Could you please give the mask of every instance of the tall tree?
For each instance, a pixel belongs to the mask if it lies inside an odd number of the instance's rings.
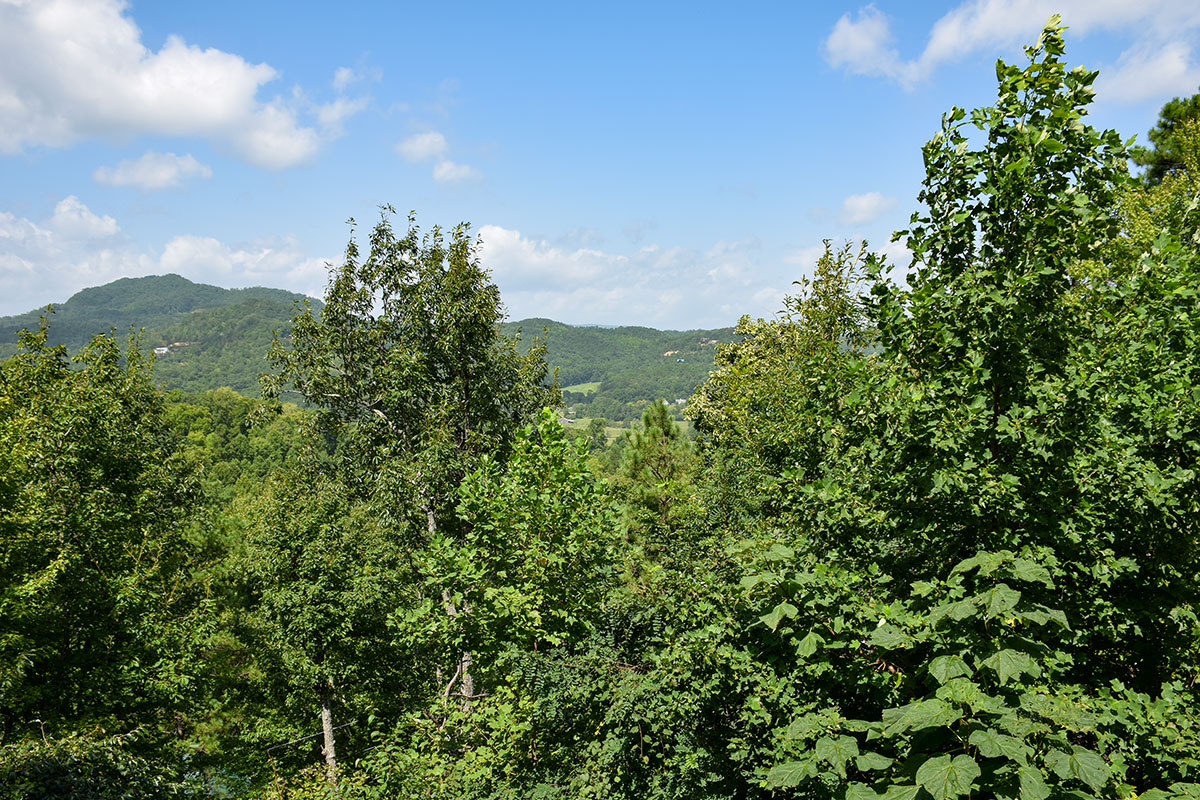
[[[91,725],[160,730],[187,696],[187,632],[195,607],[187,605],[187,570],[193,553],[184,528],[198,498],[196,484],[163,418],[163,403],[150,378],[150,364],[133,343],[124,351],[111,336],[98,336],[70,362],[63,347],[47,347],[45,323],[38,332],[21,334],[21,352],[0,365],[0,452],[4,453],[0,495],[0,705],[5,718],[1,738],[68,733]]]
[[[1134,163],[1145,168],[1142,180],[1149,185],[1160,184],[1165,177],[1183,168],[1185,146],[1179,137],[1187,123],[1200,120],[1200,93],[1184,98],[1175,98],[1165,104],[1154,127],[1148,133],[1149,147],[1140,146],[1131,148],[1130,155]]]
[[[456,226],[447,238],[439,227],[422,236],[411,215],[407,232],[399,237],[391,224],[392,208],[385,208],[370,237],[365,259],[352,237],[342,265],[334,267],[320,317],[306,307],[294,319],[290,345],[277,340],[269,356],[279,372],[264,381],[266,394],[294,391],[319,409],[315,429],[325,443],[326,457],[313,462],[311,469],[326,472],[354,501],[361,502],[419,576],[424,554],[463,546],[468,529],[456,513],[459,485],[485,455],[505,457],[520,426],[534,419],[541,407],[558,404],[558,387],[548,384],[543,348],[537,345],[522,355],[516,341],[500,334],[503,306],[466,225]],[[436,655],[425,671],[428,685],[441,692],[445,675],[454,675],[465,703],[475,694],[472,651],[465,649]],[[444,575],[435,596],[406,597],[408,608],[435,608],[451,619],[469,613],[454,575]],[[317,687],[324,717],[329,717],[327,685]],[[366,566],[372,556],[362,551],[345,554]],[[326,741],[326,757],[335,750],[332,735]]]

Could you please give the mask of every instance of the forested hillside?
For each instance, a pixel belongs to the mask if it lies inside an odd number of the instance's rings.
[[[227,386],[246,396],[258,396],[260,374],[268,368],[265,356],[275,333],[288,337],[295,306],[307,298],[281,290],[260,288],[232,290],[194,283],[177,275],[125,279],[81,291],[46,316],[45,309],[0,319],[0,358],[16,353],[16,334],[21,329],[36,330],[43,315],[49,320],[49,344],[62,344],[75,353],[95,335],[115,330],[119,339],[132,329],[143,331],[141,343],[144,348],[170,347],[156,359],[155,378],[164,389],[200,392]],[[616,422],[637,420],[648,402],[659,399],[672,401],[687,398],[711,370],[716,342],[729,342],[733,330],[660,331],[641,327],[602,328],[570,326],[543,318],[502,323],[501,329],[507,336],[522,332],[527,345],[543,335],[547,346],[546,357],[561,386],[577,389],[564,394],[566,405],[578,417],[604,417]],[[682,403],[672,409],[681,419]],[[308,300],[318,312],[322,302]]]
[[[638,420],[647,403],[661,399],[675,404],[674,411],[681,418],[683,405],[675,402],[687,398],[710,373],[717,344],[730,342],[734,336],[731,328],[709,330],[663,331],[642,327],[619,327],[611,328],[571,326],[545,319],[528,319],[503,325],[501,330],[510,335],[520,332],[528,341],[537,336],[545,339],[547,363],[556,371],[566,407],[579,417],[600,417],[615,421]]]
[[[102,286],[82,290],[48,314],[44,309],[0,319],[0,358],[15,353],[18,330],[37,330],[43,316],[49,325],[48,343],[65,345],[70,352],[77,352],[96,335],[113,331],[121,339],[131,331],[142,331],[141,344],[146,349],[169,346],[169,352],[158,357],[154,377],[163,387],[194,392],[228,386],[243,394],[258,396],[258,376],[267,366],[265,354],[276,334],[288,336],[295,305],[306,300],[302,295],[270,288],[227,289],[196,283],[176,275],[121,279]],[[319,309],[320,301],[310,301]]]
[[[1170,135],[1171,158],[1157,178],[1130,175],[1124,137],[1086,124],[1096,73],[1067,65],[1062,30],[1053,17],[1022,65],[998,64],[995,105],[946,113],[925,148],[920,207],[901,236],[915,259],[906,281],[868,244],[828,247],[774,319],[742,319],[687,407],[699,437],[685,438],[666,405],[651,403],[619,452],[565,434],[544,348],[505,334],[501,299],[467,227],[398,230],[388,208],[364,244],[351,240],[322,306],[297,310],[287,338],[272,343],[263,400],[219,392],[162,395],[144,353],[102,336],[74,359],[31,332],[0,371],[0,796],[90,798],[720,800],[954,800],[958,798],[1176,800],[1200,797],[1200,154],[1200,120],[1183,120]],[[288,387],[308,403],[304,410],[278,400]]]

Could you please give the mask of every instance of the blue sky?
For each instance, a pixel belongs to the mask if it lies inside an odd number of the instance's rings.
[[[1123,0],[825,3],[471,3],[379,4],[118,2],[114,0],[0,0],[0,315],[22,312],[118,277],[172,272],[221,286],[273,285],[321,296],[329,262],[339,260],[354,216],[364,236],[384,203],[415,212],[422,227],[471,222],[513,320],[538,315],[569,322],[684,328],[732,325],[741,314],[771,316],[794,280],[810,272],[822,240],[864,239],[906,265],[903,249],[888,240],[913,210],[922,175],[920,149],[951,105],[986,106],[995,96],[994,60],[1018,61],[1050,13],[1060,12],[1067,26],[1068,61],[1101,70],[1091,122],[1143,138],[1165,100],[1200,90],[1200,5],[1191,0]]]

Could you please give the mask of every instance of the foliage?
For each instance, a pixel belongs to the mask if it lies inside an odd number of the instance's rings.
[[[257,494],[269,476],[299,456],[303,445],[302,425],[307,415],[294,405],[263,402],[243,396],[227,387],[195,394],[187,394],[176,390],[166,394],[166,421],[183,439],[183,454],[198,467],[206,496],[222,504],[229,504],[236,496]]]
[[[266,701],[251,737],[265,746],[304,736],[321,720],[312,710],[327,693],[336,698],[339,709],[336,725],[366,727],[369,715],[385,712],[393,716],[413,690],[414,664],[409,653],[396,649],[387,618],[404,601],[413,577],[389,534],[366,505],[352,500],[353,493],[336,479],[317,470],[308,456],[276,474],[236,511],[248,521],[237,571],[249,595],[244,637],[262,673]],[[306,749],[289,747],[275,756],[284,763],[305,763]],[[350,730],[341,736],[344,754],[347,744],[361,747],[365,736]]]
[[[1168,176],[1185,168],[1186,152],[1189,148],[1183,135],[1189,125],[1194,125],[1200,118],[1200,93],[1187,98],[1175,98],[1167,102],[1160,111],[1159,118],[1148,134],[1150,147],[1131,147],[1130,155],[1135,164],[1146,168],[1142,180],[1150,187],[1159,184]]]
[[[98,337],[69,364],[63,347],[48,347],[46,327],[21,336],[21,352],[0,366],[0,450],[4,451],[5,501],[0,512],[0,700],[5,710],[5,736],[17,725],[21,736],[31,735],[30,722],[38,717],[52,733],[95,721],[126,728],[167,723],[172,709],[189,693],[187,668],[180,670],[191,610],[185,580],[193,552],[183,530],[196,498],[195,486],[164,422],[162,402],[150,383],[147,361],[133,343],[125,352],[109,337]]]
[[[1197,455],[1200,445],[1200,322],[1196,128],[1181,124],[1172,136],[1183,165],[1149,187],[1128,177],[1121,138],[1084,124],[1095,73],[1064,66],[1061,29],[1052,19],[1022,67],[999,63],[997,104],[970,112],[954,108],[923,152],[927,175],[905,242],[915,258],[904,283],[866,246],[830,246],[775,320],[742,320],[688,406],[699,437],[690,442],[672,417],[679,404],[651,403],[632,433],[608,447],[604,423],[561,425],[541,346],[505,337],[502,305],[466,229],[395,232],[386,209],[363,259],[352,239],[319,316],[304,308],[273,348],[265,402],[224,390],[163,400],[152,389],[146,359],[101,337],[72,367],[41,331],[0,369],[0,688],[8,724],[0,744],[0,786],[60,781],[100,797],[122,781],[145,796],[423,798],[823,798],[856,799],[1198,797],[1200,648]],[[668,349],[706,352],[693,331],[668,348],[642,331],[570,330],[572,347],[613,334],[603,373],[569,374],[566,380],[609,382],[626,355],[672,370]],[[313,411],[277,404],[282,392],[295,392]],[[198,479],[208,506],[195,512]]]
[[[542,407],[557,405],[557,388],[544,386],[546,367],[540,346],[519,355],[516,341],[500,335],[498,327],[503,316],[498,291],[480,264],[466,225],[456,227],[447,241],[438,227],[424,238],[410,217],[408,232],[397,237],[386,208],[372,233],[367,258],[360,260],[357,242],[350,240],[343,265],[334,269],[320,320],[307,307],[295,318],[290,346],[277,339],[270,356],[279,373],[263,379],[265,394],[293,391],[320,409],[317,419],[322,434],[338,438],[338,467],[355,478],[348,483],[369,497],[384,483],[421,516],[416,522],[453,522],[454,488],[483,452],[505,453],[514,431]]]
[[[629,434],[616,481],[626,504],[626,528],[631,538],[651,557],[681,549],[675,535],[687,513],[694,459],[692,443],[683,437],[679,427],[671,417],[665,401],[649,404],[644,413],[641,427]]]
[[[714,350],[718,342],[728,342],[732,336],[730,329],[675,331],[662,331],[641,327],[570,326],[544,319],[530,319],[504,324],[502,329],[510,335],[523,330],[544,332],[546,359],[564,388],[564,403],[579,417],[601,417],[620,422],[639,420],[646,405],[662,397],[672,401],[689,397],[711,370]],[[580,384],[597,384],[589,391],[569,391]],[[682,411],[681,404],[671,408],[678,413]]]
[[[13,800],[39,800],[43,798],[62,798],[66,800],[124,800],[132,797],[141,800],[175,800],[185,798],[228,797],[220,783],[207,783],[199,774],[180,776],[164,769],[162,765],[130,752],[128,737],[91,738],[87,737],[71,737],[53,741],[31,740],[17,744],[0,746],[0,793]]]
[[[125,278],[102,286],[85,289],[53,309],[47,343],[64,345],[72,354],[86,345],[95,334],[113,331],[143,330],[142,340],[148,347],[173,345],[169,353],[157,358],[156,376],[160,384],[194,393],[227,385],[244,394],[257,394],[258,376],[266,367],[264,355],[276,330],[283,337],[289,333],[292,307],[304,297],[287,291],[257,287],[231,290],[192,282],[177,275]],[[0,356],[12,355],[17,331],[37,327],[42,310],[0,319]]]
[[[1194,250],[1200,249],[1200,213],[1197,209],[1200,195],[1200,119],[1191,119],[1182,123],[1174,133],[1175,150],[1178,163],[1174,169],[1153,185],[1132,187],[1121,197],[1119,207],[1122,225],[1126,236],[1118,243],[1124,248],[1123,261],[1126,265],[1135,265],[1140,255],[1152,249],[1163,230],[1173,231],[1183,245]]]
[[[796,719],[785,751],[799,756],[768,773],[767,784],[856,797],[951,797],[978,792],[1044,798],[1056,791],[1192,791],[1172,784],[1193,774],[1197,740],[1188,723],[1165,752],[1142,743],[1164,707],[1191,716],[1197,561],[1189,530],[1196,499],[1190,440],[1198,409],[1175,388],[1192,379],[1186,349],[1199,329],[1191,291],[1196,260],[1168,236],[1133,269],[1103,263],[1119,233],[1115,211],[1125,179],[1120,138],[1081,124],[1094,73],[1064,68],[1060,30],[1051,23],[1023,70],[1000,63],[998,105],[969,115],[983,136],[966,135],[967,113],[955,109],[926,148],[925,212],[903,233],[919,267],[903,290],[883,280],[883,265],[873,266],[870,317],[881,351],[850,361],[844,405],[813,450],[817,461],[782,472],[781,492],[807,555],[793,576],[766,581],[781,591],[761,620],[770,628],[787,627],[796,652],[819,674],[849,654],[851,676],[870,661],[897,676],[893,696],[866,703],[852,682],[821,691],[832,702]],[[812,560],[836,560],[850,577],[883,568],[887,580],[854,614],[799,595],[813,580]],[[1103,272],[1106,280],[1076,278]]]
[[[855,391],[858,372],[874,368],[861,360],[873,336],[856,296],[868,258],[865,246],[855,251],[848,245],[834,250],[828,242],[811,279],[798,282],[798,294],[786,298],[784,309],[777,320],[751,320],[744,316],[735,331],[741,340],[718,347],[714,371],[688,404],[688,413],[707,448],[705,493],[712,524],[734,531],[756,524],[755,520],[787,518],[789,503],[782,478],[810,479],[830,448],[846,447],[847,426],[842,415],[854,414],[860,398]]]

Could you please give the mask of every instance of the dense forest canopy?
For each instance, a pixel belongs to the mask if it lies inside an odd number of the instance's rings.
[[[667,404],[650,403],[635,431],[607,448],[602,424],[569,437],[542,340],[518,340],[503,326],[500,296],[466,227],[397,230],[390,208],[333,270],[323,309],[301,308],[272,347],[261,401],[226,391],[160,394],[141,349],[100,334],[73,361],[36,326],[0,368],[0,784],[11,797],[484,798],[1021,798],[1190,798],[1200,795],[1196,689],[1200,674],[1200,484],[1200,126],[1185,120],[1171,141],[1179,165],[1151,182],[1130,175],[1124,139],[1085,122],[1096,73],[1067,66],[1061,28],[1052,19],[1022,65],[998,64],[995,106],[948,111],[923,153],[927,174],[908,230],[898,232],[915,258],[905,281],[868,246],[830,246],[775,319],[745,319],[713,351],[712,371],[687,404],[697,438],[684,437]]]

